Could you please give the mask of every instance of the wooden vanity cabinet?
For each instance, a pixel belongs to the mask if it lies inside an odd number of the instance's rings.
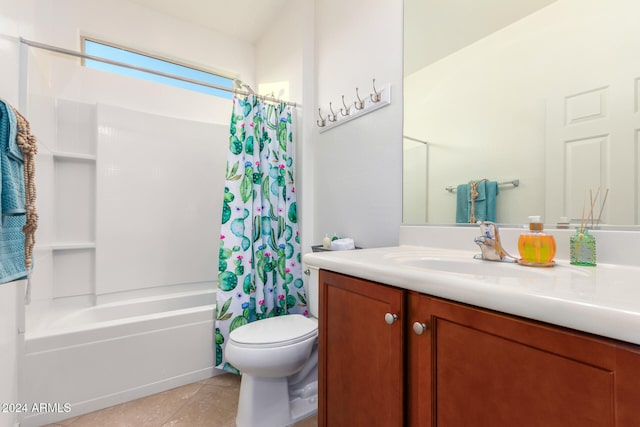
[[[640,352],[637,346],[474,307],[333,273],[321,271],[320,374],[319,426],[374,426],[505,427],[640,426]],[[397,314],[398,319],[390,326],[385,321],[386,313]]]

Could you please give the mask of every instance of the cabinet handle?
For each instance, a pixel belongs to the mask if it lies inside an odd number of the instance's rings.
[[[398,318],[398,316],[397,314],[387,313],[385,315],[385,321],[388,325],[392,325]]]
[[[422,335],[428,328],[426,324],[425,323],[417,322],[417,321],[413,323],[413,330],[416,335]]]

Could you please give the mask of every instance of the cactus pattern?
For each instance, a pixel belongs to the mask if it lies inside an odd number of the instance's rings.
[[[293,163],[292,110],[285,105],[273,105],[259,101],[254,95],[243,99],[234,97],[230,129],[229,148],[223,204],[218,263],[219,267],[215,330],[216,368],[238,373],[224,358],[224,346],[232,330],[253,321],[269,317],[294,313],[307,315],[306,296],[303,288]]]

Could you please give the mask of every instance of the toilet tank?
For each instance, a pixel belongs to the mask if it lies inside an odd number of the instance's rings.
[[[306,288],[308,308],[310,317],[318,318],[319,312],[318,303],[319,305],[319,269],[315,267],[304,265],[302,270],[305,272],[304,279]]]

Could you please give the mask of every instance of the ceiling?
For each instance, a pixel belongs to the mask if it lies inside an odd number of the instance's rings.
[[[179,0],[130,0],[133,2],[154,10],[179,18],[190,23],[204,27],[253,44],[257,41],[267,28],[269,22],[273,20],[289,0]]]

